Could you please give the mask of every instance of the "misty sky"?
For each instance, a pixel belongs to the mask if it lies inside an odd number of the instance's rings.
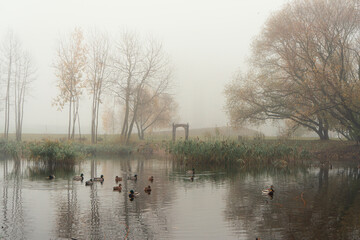
[[[224,111],[225,98],[223,94],[224,87],[231,79],[236,70],[246,68],[246,59],[250,53],[250,45],[253,38],[260,32],[263,25],[271,13],[279,9],[288,0],[127,0],[0,0],[0,34],[2,40],[8,29],[12,29],[32,56],[37,69],[37,78],[32,87],[31,94],[25,106],[24,125],[24,132],[67,132],[67,111],[59,112],[52,104],[52,99],[57,96],[56,79],[51,65],[55,56],[59,38],[71,31],[76,27],[81,27],[84,31],[95,27],[106,30],[109,34],[114,36],[124,29],[135,31],[143,36],[151,35],[162,42],[165,50],[170,56],[174,68],[175,98],[179,105],[180,122],[188,122],[192,128],[223,126],[228,122],[227,117]],[[90,132],[91,111],[88,97],[84,95],[80,115],[82,126],[82,132]],[[0,115],[0,127],[2,125],[4,111]]]

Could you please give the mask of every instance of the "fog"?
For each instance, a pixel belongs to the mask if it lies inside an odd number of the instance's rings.
[[[67,107],[61,112],[52,106],[53,98],[57,97],[56,79],[52,65],[60,36],[67,34],[76,27],[80,27],[85,31],[95,27],[101,30],[106,30],[111,36],[115,36],[121,31],[125,29],[136,32],[143,36],[151,35],[162,42],[165,50],[170,56],[174,72],[174,90],[175,98],[179,106],[179,122],[189,123],[192,128],[223,126],[229,122],[224,111],[225,97],[223,93],[225,84],[229,82],[235,72],[239,69],[246,69],[246,59],[250,54],[251,41],[260,31],[267,18],[284,4],[287,0],[221,0],[198,0],[194,1],[186,0],[137,0],[133,1],[107,0],[100,1],[92,0],[64,0],[60,1],[38,0],[3,0],[0,4],[0,29],[1,41],[10,28],[17,35],[24,48],[30,52],[37,70],[36,79],[31,88],[31,96],[27,97],[25,108],[23,133],[67,133]],[[90,129],[91,114],[89,97],[84,94],[80,107],[80,118],[82,125],[82,132],[89,133]],[[3,111],[0,111],[0,126],[3,126]],[[10,131],[14,132],[12,121]]]

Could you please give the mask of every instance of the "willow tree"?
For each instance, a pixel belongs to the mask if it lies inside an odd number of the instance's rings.
[[[83,33],[80,28],[76,28],[67,39],[61,39],[58,48],[54,65],[55,69],[55,73],[58,79],[58,82],[57,86],[60,92],[58,96],[54,99],[54,103],[61,111],[67,103],[69,107],[68,120],[68,139],[74,139],[76,121],[78,121],[79,127],[79,133],[81,134],[80,130],[79,111],[78,113],[80,96],[84,87],[84,75],[86,64],[86,54],[87,50],[84,41]]]
[[[329,129],[345,129],[344,134],[348,136],[352,132],[352,138],[359,139],[360,135],[360,97],[358,93],[360,86],[360,56],[359,46],[360,14],[357,0],[298,0],[286,5],[279,11],[270,17],[258,38],[254,41],[252,58],[251,63],[252,71],[239,81],[234,82],[242,96],[233,92],[230,85],[227,89],[228,101],[227,109],[233,121],[256,118],[261,115],[260,119],[290,119],[317,132],[321,139],[328,139],[327,133]],[[237,94],[240,100],[236,100]]]
[[[110,75],[109,61],[109,57],[110,45],[109,40],[106,34],[95,31],[89,36],[88,49],[88,62],[86,70],[87,76],[86,81],[86,85],[92,97],[92,109],[91,132],[91,142],[96,144],[97,140],[99,117],[99,112],[100,104],[103,99],[103,93]]]
[[[163,49],[162,44],[152,39],[141,41],[135,33],[124,32],[116,45],[113,66],[116,71],[112,89],[113,93],[119,98],[123,100],[125,111],[121,133],[122,138],[128,143],[132,133],[141,103],[142,96],[146,88],[151,90],[152,95],[150,99],[154,98],[169,90],[171,86],[171,70],[169,61],[167,56]]]

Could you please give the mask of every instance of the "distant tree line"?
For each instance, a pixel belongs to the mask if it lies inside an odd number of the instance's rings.
[[[154,128],[168,126],[174,115],[177,106],[171,94],[172,80],[172,71],[168,56],[165,52],[161,43],[153,39],[142,40],[136,33],[126,31],[121,33],[113,40],[105,33],[95,30],[84,36],[82,29],[76,29],[64,38],[60,39],[54,62],[55,71],[58,81],[59,95],[54,99],[54,103],[61,111],[68,105],[68,139],[74,139],[76,127],[81,137],[81,129],[79,115],[79,109],[80,99],[86,89],[92,99],[91,138],[92,143],[97,143],[98,134],[100,106],[108,96],[115,98],[114,105],[105,109],[103,119],[105,130],[115,132],[115,125],[122,123],[120,135],[123,141],[128,143],[136,125],[139,139],[144,139],[145,131]],[[115,113],[115,109],[122,111],[122,117]]]
[[[294,0],[272,15],[267,21],[260,34],[253,42],[249,70],[244,73],[238,73],[230,84],[226,85],[225,92],[227,99],[226,108],[231,120],[234,125],[246,123],[258,123],[270,119],[285,119],[290,127],[294,130],[300,126],[305,127],[314,132],[323,140],[329,139],[329,131],[336,131],[349,140],[360,141],[360,15],[359,0]]]

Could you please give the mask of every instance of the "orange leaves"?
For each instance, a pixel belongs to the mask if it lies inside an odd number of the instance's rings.
[[[60,42],[60,46],[57,53],[55,64],[55,74],[58,78],[58,87],[60,92],[58,96],[54,100],[54,104],[58,106],[61,110],[65,103],[73,101],[75,97],[77,97],[82,94],[82,90],[83,86],[82,82],[83,80],[83,72],[86,65],[86,46],[84,42],[82,30],[76,27],[67,40],[68,41],[63,40]]]

